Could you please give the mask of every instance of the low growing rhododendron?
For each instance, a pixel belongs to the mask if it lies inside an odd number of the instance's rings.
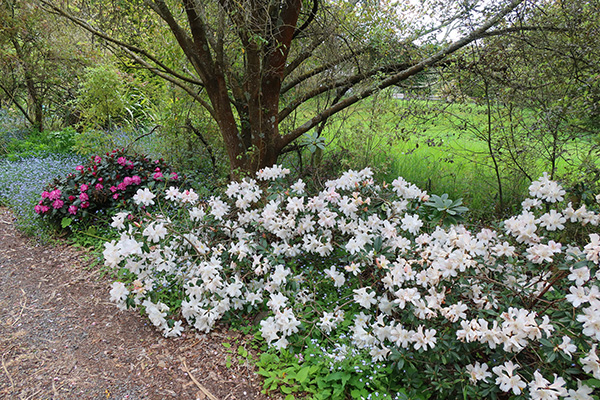
[[[302,181],[286,182],[287,169],[277,166],[259,171],[256,178],[230,183],[224,198],[215,195],[201,203],[193,191],[182,192],[174,188],[138,190],[134,198],[139,204],[162,203],[161,212],[131,223],[123,213],[114,217],[113,227],[121,232],[120,239],[105,244],[105,264],[120,269],[128,279],[114,283],[110,297],[120,308],[139,307],[167,338],[181,334],[184,319],[190,329],[208,333],[218,322],[268,312],[257,327],[265,342],[274,348],[301,352],[308,340],[334,344],[353,351],[336,352],[334,364],[349,354],[361,354],[372,363],[387,363],[396,391],[422,398],[435,390],[439,398],[544,398],[593,399],[594,388],[600,387],[600,366],[597,347],[600,336],[600,237],[597,232],[600,216],[590,207],[566,203],[564,189],[545,175],[530,185],[531,199],[525,200],[523,211],[493,228],[470,230],[462,225],[445,226],[442,220],[431,222],[430,214],[443,214],[436,199],[399,177],[390,184],[374,182],[372,170],[350,171],[327,183],[321,193],[308,194]]]
[[[132,197],[136,206],[149,206],[153,204],[151,192],[144,192],[137,196],[138,189],[170,184],[178,182],[179,176],[162,160],[151,160],[141,155],[128,153],[124,150],[115,150],[103,156],[95,156],[85,165],[80,165],[75,168],[76,172],[68,174],[65,178],[56,178],[41,194],[41,199],[35,207],[35,212],[58,223],[65,217],[80,222],[93,218],[96,212],[121,208],[128,209],[136,207],[129,202]]]

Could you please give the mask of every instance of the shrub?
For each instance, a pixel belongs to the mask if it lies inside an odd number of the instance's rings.
[[[302,180],[290,185],[283,182],[287,171],[277,167],[260,170],[256,178],[268,182],[262,185],[251,179],[230,183],[224,199],[214,196],[201,204],[194,192],[174,189],[149,193],[139,190],[135,201],[142,205],[165,198],[161,212],[131,224],[125,212],[114,217],[113,226],[121,231],[121,239],[104,244],[105,265],[122,268],[123,280],[112,285],[111,298],[121,309],[138,306],[167,337],[177,336],[183,331],[183,319],[196,330],[208,333],[220,319],[236,319],[261,311],[267,313],[259,328],[261,338],[273,349],[289,349],[302,364],[293,368],[294,386],[281,373],[265,370],[270,387],[284,385],[288,392],[300,387],[313,392],[327,391],[329,398],[396,396],[400,398],[547,398],[594,399],[593,390],[600,386],[600,364],[597,348],[600,337],[600,237],[597,233],[600,215],[584,206],[576,209],[564,200],[565,190],[545,176],[530,185],[530,198],[523,203],[523,212],[496,226],[472,232],[460,224],[442,228],[444,213],[454,218],[463,211],[462,206],[443,197],[434,199],[399,177],[391,183],[376,184],[369,169],[348,172],[326,184],[326,189],[315,195],[306,195]],[[582,243],[573,242],[567,234],[572,231],[587,232]],[[306,370],[317,374],[313,381],[307,381]],[[361,358],[360,373],[351,371]]]
[[[48,219],[67,225],[72,221],[79,223],[95,218],[109,210],[120,209],[135,209],[135,204],[130,201],[138,189],[143,188],[147,190],[158,184],[166,185],[170,182],[179,182],[179,176],[162,159],[153,161],[140,154],[129,154],[123,149],[113,151],[103,156],[95,156],[85,165],[77,165],[75,173],[70,173],[65,177],[56,179],[42,192],[40,201],[35,207],[35,212]]]
[[[74,139],[77,133],[73,128],[68,127],[60,131],[31,131],[26,138],[12,140],[6,145],[7,159],[11,161],[16,161],[23,158],[32,157],[38,157],[47,154],[67,154],[72,152],[71,149],[74,144]]]

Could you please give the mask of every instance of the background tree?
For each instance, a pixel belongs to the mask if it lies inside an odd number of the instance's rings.
[[[81,36],[81,32],[76,32],[71,25],[42,10],[38,2],[33,0],[4,0],[0,5],[0,93],[21,112],[34,128],[41,131],[45,126],[45,119],[49,116],[65,116],[69,115],[68,100],[75,98],[77,71],[88,62],[89,48],[77,45],[77,35]]]
[[[484,10],[472,4],[452,3],[442,10],[451,14],[440,22],[441,26],[462,22],[467,25],[472,17],[486,22],[472,26],[463,38],[445,46],[415,45],[414,41],[434,31],[425,25],[409,33],[407,21],[418,15],[413,12],[396,24],[378,22],[396,20],[399,10],[381,2],[347,2],[335,3],[297,0],[245,1],[152,0],[127,2],[125,10],[121,1],[98,9],[88,3],[62,8],[51,2],[41,0],[47,8],[66,17],[105,41],[112,48],[128,55],[141,65],[182,88],[208,111],[218,125],[229,160],[232,171],[253,171],[274,163],[288,145],[329,117],[357,102],[437,64],[455,51],[480,38],[497,24],[511,24],[503,19],[518,9],[523,0],[493,5]],[[144,46],[145,25],[156,32],[167,27],[186,60],[185,64],[174,54],[162,57]],[[307,116],[302,106],[333,91],[339,94],[315,115]],[[280,125],[294,113],[301,113],[300,122],[281,131]],[[120,7],[121,14],[110,13],[110,7]],[[114,15],[125,15],[121,20],[115,21]]]

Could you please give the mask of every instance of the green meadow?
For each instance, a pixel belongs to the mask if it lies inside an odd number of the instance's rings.
[[[506,121],[502,121],[502,116],[492,110],[491,139],[493,153],[497,158],[497,166],[502,186],[504,206],[502,211],[498,210],[499,200],[498,180],[487,140],[489,132],[487,108],[481,105],[449,103],[439,100],[409,100],[388,98],[363,101],[329,123],[323,131],[326,145],[326,152],[343,154],[341,164],[359,168],[368,166],[375,167],[379,175],[391,180],[400,176],[433,194],[447,193],[453,199],[462,198],[471,211],[474,220],[485,220],[495,215],[514,212],[526,194],[530,180],[509,161],[505,150],[498,150],[498,130],[508,130]],[[558,177],[572,172],[584,157],[581,148],[587,145],[582,139],[572,143],[563,145],[563,157],[557,160],[556,171]],[[523,169],[531,179],[536,179],[545,171],[550,172],[551,167],[542,150],[523,157]],[[524,115],[525,123],[532,123],[535,115]],[[525,135],[522,128],[513,127],[516,135]]]

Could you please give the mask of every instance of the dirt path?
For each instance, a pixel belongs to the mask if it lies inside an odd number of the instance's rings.
[[[199,336],[188,332],[186,337],[166,340],[134,311],[120,311],[108,301],[109,282],[90,269],[86,270],[85,253],[63,245],[54,247],[38,246],[33,242],[20,236],[12,226],[12,216],[5,208],[0,211],[0,399],[249,399],[267,399],[260,392],[260,383],[249,363],[239,363],[235,358],[228,368],[228,355],[222,343],[229,342],[234,350],[243,340],[239,334],[217,330],[209,335]]]

